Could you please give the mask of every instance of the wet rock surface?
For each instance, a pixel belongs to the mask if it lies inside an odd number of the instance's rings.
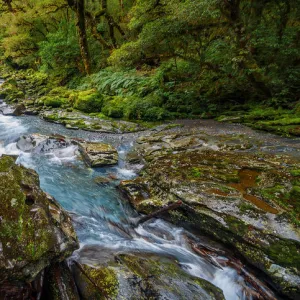
[[[48,136],[37,134],[30,134],[32,135],[22,136],[20,137],[17,142],[17,147],[20,151],[26,152],[45,153],[57,149],[65,148],[72,145],[72,141],[62,136]]]
[[[123,253],[113,254],[110,250],[97,246],[86,246],[81,249],[78,254],[79,258],[78,263],[73,264],[72,270],[77,284],[80,295],[85,299],[100,299],[104,298],[119,299],[216,299],[220,300],[224,298],[222,291],[212,284],[205,280],[191,276],[181,269],[179,265],[173,257],[161,257],[153,254],[141,253]]]
[[[73,129],[82,129],[102,133],[121,133],[136,132],[146,129],[142,126],[135,123],[126,121],[104,120],[96,117],[92,117],[86,114],[79,112],[71,112],[56,110],[52,111],[45,111],[41,113],[41,117],[47,121],[63,124],[66,128]]]
[[[0,107],[0,111],[3,115],[10,116],[19,116],[23,114],[25,112],[26,108],[24,104],[22,103],[12,106],[2,105],[2,107]]]
[[[171,134],[159,133],[139,138],[135,150],[144,159],[145,165],[140,177],[131,181],[123,181],[119,186],[134,207],[140,212],[148,214],[180,199],[183,203],[182,207],[174,211],[170,211],[165,217],[175,223],[185,226],[192,226],[202,233],[206,233],[232,247],[250,263],[264,272],[271,278],[275,287],[284,294],[294,299],[300,294],[300,258],[299,198],[298,193],[300,184],[299,179],[300,162],[297,158],[285,155],[274,155],[256,151],[258,144],[253,139],[250,143],[248,138],[229,136],[210,137],[205,133],[197,131],[193,133],[184,131]]]
[[[53,263],[62,261],[71,255],[78,247],[78,241],[69,216],[56,201],[55,199],[42,191],[39,187],[39,180],[38,175],[34,171],[15,164],[15,158],[8,156],[2,156],[0,159],[0,183],[1,187],[0,194],[1,209],[0,214],[0,282],[2,286],[9,286],[11,282],[20,282],[20,289],[24,288],[24,284],[35,280],[40,272]]]
[[[56,263],[47,268],[45,277],[44,279],[45,283],[43,287],[42,299],[53,300],[79,300],[80,298],[73,276],[70,269],[66,262],[59,262],[61,263]]]
[[[101,143],[97,143],[85,142],[83,143],[79,143],[79,149],[88,165],[92,167],[99,167],[112,165],[116,165],[118,162],[118,153],[116,149],[112,146],[109,144]]]

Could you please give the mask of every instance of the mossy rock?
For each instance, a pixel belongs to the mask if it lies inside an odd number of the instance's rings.
[[[0,269],[0,280],[23,280],[29,281],[34,279],[39,272],[51,263],[65,258],[71,255],[78,246],[77,238],[72,225],[70,217],[66,213],[53,198],[43,192],[39,187],[39,180],[37,175],[34,171],[15,164],[15,159],[8,156],[2,156],[0,159],[0,200],[1,204],[0,221],[0,242],[1,246]]]
[[[77,286],[82,299],[102,300],[103,299],[116,299],[118,292],[119,287],[118,278],[116,272],[113,268],[105,266],[97,267],[90,266],[86,265],[78,265],[78,263],[73,263],[72,269]]]
[[[100,112],[103,104],[103,97],[101,94],[94,90],[89,90],[87,91],[83,91],[71,94],[70,96],[70,100],[73,104],[74,108],[87,113]]]
[[[82,264],[80,268],[75,263],[72,269],[80,292],[83,299],[166,299],[211,299],[223,300],[224,298],[222,291],[214,285],[203,279],[189,275],[179,266],[177,261],[173,257],[159,256],[154,254],[140,253],[120,253],[116,256],[109,250],[101,247],[93,246],[87,246],[79,251],[79,261],[89,261],[89,254],[93,255],[93,265],[89,265]],[[87,277],[91,279],[95,285],[90,281]]]
[[[87,142],[83,143],[78,143],[79,149],[85,161],[89,166],[94,167],[100,167],[112,165],[116,165],[118,162],[118,153],[117,151],[112,145],[103,143],[89,142]]]
[[[41,98],[40,99],[38,103],[39,105],[44,104],[42,105],[50,107],[55,108],[59,108],[63,106],[68,103],[68,99],[67,98],[63,98],[58,96],[45,96]]]
[[[151,144],[151,160],[149,160],[149,151],[144,151],[142,139],[139,140],[138,151],[147,161],[147,166],[143,169],[140,177],[132,181],[121,182],[121,186],[132,205],[140,212],[147,214],[154,212],[171,203],[181,200],[184,204],[179,208],[161,216],[181,226],[191,226],[234,248],[249,262],[259,268],[272,279],[279,290],[294,298],[295,291],[299,292],[300,274],[300,264],[299,193],[299,186],[296,180],[299,161],[290,157],[282,155],[278,156],[263,154],[258,155],[244,152],[216,151],[204,149],[187,149],[177,153],[156,151],[161,147],[162,139],[153,136],[144,140],[145,146],[149,149],[149,139],[154,140]],[[252,248],[263,254],[254,259],[252,254],[256,251],[248,252],[247,248]],[[272,271],[276,264],[284,271],[278,274]],[[147,197],[143,192],[142,186],[147,187]],[[163,142],[168,141],[165,136]]]

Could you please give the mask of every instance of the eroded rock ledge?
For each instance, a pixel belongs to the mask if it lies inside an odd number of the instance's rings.
[[[165,217],[175,223],[188,227],[192,226],[201,232],[205,233],[230,246],[250,263],[264,272],[278,291],[292,299],[297,299],[300,293],[300,230],[299,226],[300,172],[300,161],[284,155],[256,154],[246,151],[249,147],[236,147],[232,145],[215,145],[209,141],[203,135],[186,133],[182,135],[163,136],[163,134],[155,134],[150,137],[144,137],[139,140],[135,151],[147,163],[140,177],[134,180],[121,182],[120,188],[129,199],[132,205],[140,212],[148,214],[157,210],[168,204],[179,200],[183,201],[183,206],[175,211],[170,211]]]
[[[56,263],[64,261],[69,256],[79,247],[77,237],[72,225],[71,219],[54,198],[42,191],[39,186],[39,178],[35,171],[19,166],[15,164],[15,158],[10,156],[2,156],[0,159],[0,201],[1,208],[0,213],[0,299],[29,299],[33,292],[38,293],[39,288],[36,286],[41,286],[43,281],[43,275],[45,268],[51,266]]]
[[[215,300],[225,300],[223,292],[217,287],[203,279],[196,277],[190,275],[183,270],[173,257],[161,256],[154,254],[139,252],[121,252],[115,253],[108,249],[97,245],[86,245],[77,252],[81,266],[75,263],[71,266],[79,292],[83,299],[170,299],[192,299]]]

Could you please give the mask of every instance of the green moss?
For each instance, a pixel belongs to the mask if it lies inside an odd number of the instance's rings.
[[[251,204],[245,201],[246,202],[241,202],[238,206],[240,210],[240,212],[244,214],[245,213],[257,210],[251,205]]]
[[[300,169],[293,169],[295,170],[290,170],[290,174],[295,177],[296,177],[300,176]]]
[[[296,244],[298,242],[295,242],[287,240],[277,240],[277,241],[271,244],[267,251],[271,259],[272,259],[283,266],[289,267],[293,267],[297,269],[300,269],[300,243]]]
[[[73,104],[74,108],[87,113],[100,112],[103,104],[103,96],[94,90],[86,90],[88,91],[83,91],[71,94],[70,96],[70,100]]]
[[[70,90],[65,87],[61,87],[63,86],[52,89],[49,93],[50,96],[57,96],[63,98],[69,98],[72,93],[72,90]]]
[[[300,201],[300,186],[293,186],[293,187],[290,193],[291,198],[296,200],[299,201]],[[300,205],[300,202],[299,203]]]
[[[238,235],[241,236],[247,235],[249,227],[246,223],[241,220],[229,215],[227,215],[224,219],[228,226],[231,232],[233,232]]]
[[[9,156],[2,156],[0,160],[0,172],[8,172],[10,168],[14,165],[15,161],[15,159]]]
[[[154,299],[158,298],[158,294],[156,294],[156,290],[166,290],[182,299],[182,290],[177,286],[168,284],[172,279],[172,282],[181,282],[184,284],[196,284],[207,293],[211,295],[212,299],[223,300],[224,298],[222,291],[218,288],[205,280],[191,276],[179,268],[176,260],[165,257],[159,257],[149,254],[150,255],[145,254],[141,256],[123,254],[118,256],[124,266],[125,264],[130,270],[133,273],[138,277],[138,281],[143,280],[147,286],[147,290],[151,291],[152,295],[157,295]]]
[[[32,218],[30,205],[26,202],[27,197],[25,192],[22,188],[23,184],[29,185],[33,185],[37,183],[35,180],[36,175],[28,174],[24,168],[14,165],[14,159],[9,157],[2,157],[0,160],[0,184],[1,188],[0,192],[1,212],[0,237],[3,247],[3,254],[8,258],[22,257],[28,260],[34,260],[41,256],[49,248],[49,244],[52,240],[51,234],[47,231],[48,221],[48,217],[39,209],[39,219]],[[38,191],[37,191],[30,196],[34,198],[41,197]],[[17,244],[19,247],[12,247]]]
[[[267,125],[271,126],[278,125],[284,126],[289,125],[300,125],[300,118],[298,117],[294,118],[288,117],[284,118],[282,118],[277,120],[265,122],[263,122],[261,123]]]
[[[213,177],[217,179],[219,179],[227,183],[236,183],[240,182],[239,173],[238,175],[238,170],[234,170],[230,169],[226,172],[218,170],[219,169],[213,170],[215,169],[211,169],[210,172]]]
[[[48,106],[53,108],[57,108],[61,107],[66,104],[68,103],[68,99],[59,97],[60,96],[45,96],[40,99],[40,101],[46,106]]]
[[[190,172],[192,177],[198,178],[202,176],[203,174],[203,173],[199,168],[195,167],[193,167]]]
[[[96,268],[92,268],[87,266],[83,266],[84,270],[89,276],[93,281],[95,283],[99,290],[96,290],[94,286],[89,281],[88,285],[89,284],[90,295],[92,299],[114,299],[117,297],[118,293],[118,289],[119,285],[117,275],[115,271],[111,268],[107,267]]]
[[[195,277],[194,282],[205,290],[213,299],[220,300],[224,299],[224,298],[223,294],[221,290],[216,289],[216,286],[215,286],[209,282],[208,281],[197,278],[196,279]]]
[[[253,106],[250,110],[246,111],[242,111],[238,117],[235,111],[232,112],[228,111],[225,115],[218,118],[218,120],[223,121],[242,122],[249,126],[254,128],[272,132],[278,134],[285,136],[292,136],[290,135],[300,136],[300,124],[299,103],[293,110],[278,108],[280,109],[276,109],[268,106]]]
[[[265,198],[269,200],[277,202],[277,203],[282,205],[285,206],[288,204],[287,202],[289,198],[289,192],[288,192],[286,187],[282,185],[278,184],[277,184],[274,186],[263,189],[260,190],[260,194]]]
[[[59,116],[57,115],[59,114],[54,113],[52,114],[48,114],[42,118],[46,119],[44,120],[52,121],[54,122],[60,120]]]

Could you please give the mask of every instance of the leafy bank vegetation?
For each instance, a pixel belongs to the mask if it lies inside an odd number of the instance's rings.
[[[41,105],[81,110],[88,113],[96,113],[101,117],[106,117],[154,121],[174,118],[217,117],[221,120],[244,122],[258,128],[289,134],[299,135],[300,115],[299,95],[300,91],[300,40],[299,21],[300,5],[298,0],[164,0],[37,0],[2,0],[0,6],[1,25],[0,34],[2,76],[11,78],[5,88],[14,94],[13,99],[33,99],[36,105]],[[15,90],[21,80],[26,81],[24,91]],[[18,75],[12,76],[16,71]]]

